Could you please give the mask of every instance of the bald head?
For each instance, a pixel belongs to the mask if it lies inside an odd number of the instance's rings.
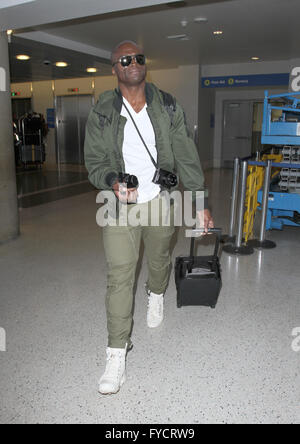
[[[117,62],[120,57],[124,55],[131,54],[142,54],[144,53],[144,49],[137,44],[136,42],[128,40],[125,40],[117,45],[113,51],[112,54],[111,59],[112,65]]]
[[[112,73],[117,76],[120,89],[124,88],[135,87],[141,86],[143,89],[147,74],[147,69],[146,64],[144,59],[137,59],[136,56],[140,55],[144,55],[144,50],[138,45],[134,42],[130,41],[124,41],[119,44],[115,49],[112,54]],[[122,58],[130,56],[129,63],[121,63]]]

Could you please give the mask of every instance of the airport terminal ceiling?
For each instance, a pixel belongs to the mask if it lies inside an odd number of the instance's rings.
[[[111,8],[98,14],[88,14],[90,4],[94,4],[93,0],[86,1],[86,16],[69,19],[53,23],[39,24],[15,30],[10,50],[11,58],[12,81],[45,80],[49,79],[79,77],[87,76],[85,69],[86,64],[94,66],[98,69],[97,76],[110,75],[109,54],[117,43],[125,39],[135,40],[144,47],[149,60],[149,69],[171,69],[183,65],[203,65],[249,63],[252,57],[257,56],[261,62],[299,58],[298,40],[299,34],[298,18],[300,14],[300,4],[299,0],[205,0],[190,0],[167,3],[159,1],[139,1],[131,2],[131,9],[124,10],[117,6],[118,1],[111,2]],[[67,60],[69,66],[63,70],[42,64],[46,60],[52,61],[53,57]],[[15,59],[15,55],[22,47],[30,52],[31,60],[21,65]],[[43,2],[43,0],[37,0],[11,10],[22,7],[26,10],[31,5]],[[222,35],[214,35],[214,31],[221,31]],[[70,0],[63,0],[61,4],[68,4]],[[148,7],[141,8],[142,3]],[[97,2],[101,5],[108,2]]]
[[[93,77],[94,74],[87,74],[86,69],[92,67],[97,69],[97,76],[105,75],[103,76],[111,75],[111,67],[109,61],[95,56],[43,43],[33,41],[13,36],[12,42],[9,46],[11,81],[13,83],[20,83],[25,82],[67,78]],[[27,61],[20,61],[15,58],[20,54],[28,54],[31,58]],[[55,66],[55,62],[67,60],[68,66],[65,68],[59,68]]]

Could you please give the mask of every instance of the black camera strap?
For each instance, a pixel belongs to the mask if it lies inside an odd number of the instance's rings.
[[[153,164],[156,169],[158,169],[158,165],[154,159],[139,129],[132,115],[129,110],[124,101],[123,100],[123,104],[132,121],[139,136],[148,153]]]

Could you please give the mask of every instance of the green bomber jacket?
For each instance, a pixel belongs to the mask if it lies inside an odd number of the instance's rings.
[[[176,173],[185,190],[193,192],[193,201],[196,197],[196,191],[205,191],[205,207],[207,207],[208,190],[205,189],[204,176],[196,146],[189,134],[184,112],[180,105],[174,100],[173,116],[166,107],[164,101],[164,93],[153,84],[147,82],[146,89],[147,111],[153,126],[155,134],[159,168]],[[108,91],[101,94],[99,100],[91,111],[87,122],[84,152],[85,156],[85,162],[89,175],[90,182],[99,190],[110,190],[120,172],[125,173],[125,164],[122,151],[124,136],[124,130],[127,119],[120,115],[123,101],[121,92],[117,89],[113,91]]]

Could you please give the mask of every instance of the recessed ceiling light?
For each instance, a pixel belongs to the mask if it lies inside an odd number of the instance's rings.
[[[212,33],[215,35],[222,35],[223,33],[223,31],[219,30],[217,30]]]
[[[17,59],[22,61],[26,61],[30,59],[30,56],[26,55],[20,55],[16,56]]]
[[[96,68],[94,68],[90,67],[92,68],[88,68],[85,70],[89,73],[95,73],[99,70]]]
[[[180,25],[184,28],[187,27],[188,23],[189,23],[187,19],[182,19],[180,23],[182,24]]]
[[[63,68],[68,66],[69,65],[65,62],[56,62],[55,65],[57,67]]]
[[[260,60],[260,58],[258,57],[252,57],[251,60],[256,61]]]
[[[13,30],[7,30],[8,43],[11,43],[11,39],[13,32]]]

